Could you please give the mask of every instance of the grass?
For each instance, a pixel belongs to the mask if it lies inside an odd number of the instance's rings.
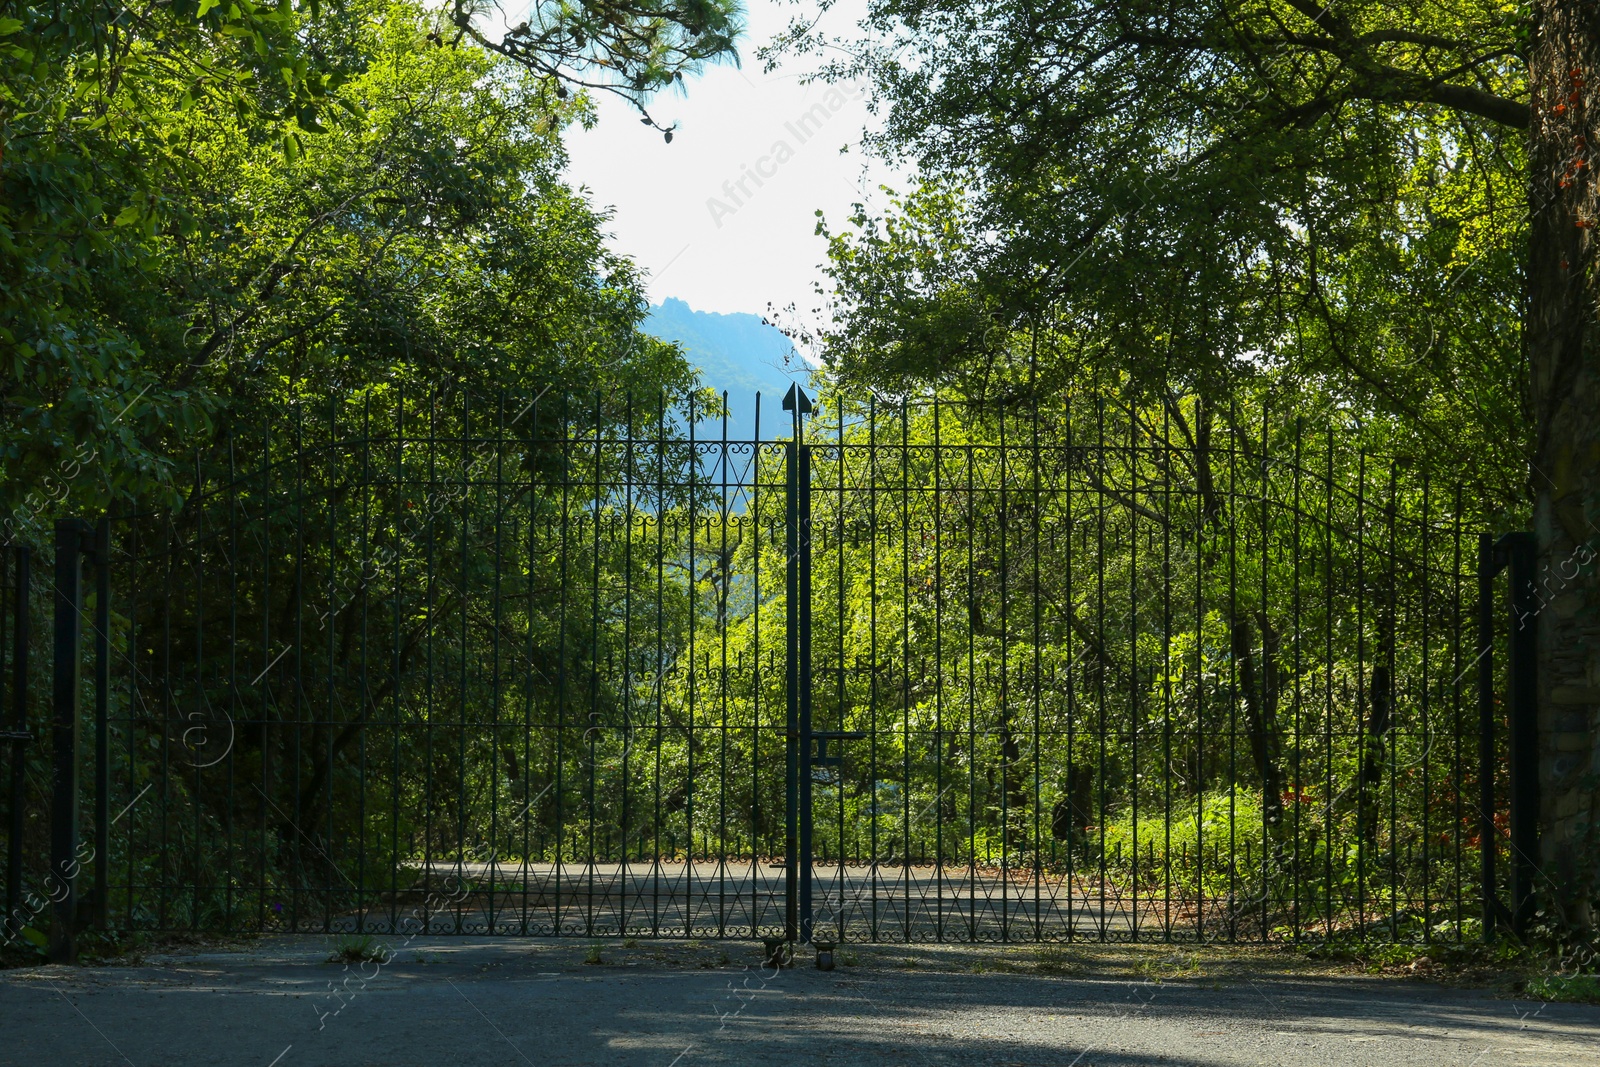
[[[600,965],[604,963],[602,955],[602,946],[600,941],[593,941],[587,947],[583,961],[587,965]]]
[[[1135,965],[1135,969],[1139,975],[1147,981],[1158,983],[1169,979],[1199,977],[1202,973],[1199,957],[1195,954],[1175,954],[1141,958]]]
[[[1034,961],[1037,971],[1045,974],[1064,975],[1080,974],[1084,971],[1084,964],[1072,955],[1064,945],[1053,943],[1044,943],[1037,946],[1034,951]]]
[[[1508,938],[1489,943],[1473,940],[1458,942],[1444,940],[1395,942],[1346,936],[1299,950],[1308,958],[1355,965],[1369,974],[1477,981],[1494,981],[1515,972],[1525,972],[1537,954]]]
[[[375,936],[368,934],[342,934],[334,939],[333,950],[327,962],[338,963],[387,962],[388,951],[379,945]]]
[[[1525,988],[1527,994],[1542,1000],[1600,1004],[1600,975],[1588,974],[1575,974],[1569,975],[1554,974],[1539,976],[1529,980]]]
[[[1293,946],[1285,944],[1159,944],[1119,945],[1082,942],[1062,943],[929,946],[914,953],[895,945],[850,947],[860,966],[875,969],[947,971],[971,974],[1006,974],[1061,978],[1084,978],[1152,983],[1273,981],[1293,976],[1335,977],[1367,974],[1390,979],[1421,979],[1453,985],[1523,993],[1533,975],[1558,973],[1548,958],[1504,940],[1493,944],[1397,944],[1351,938],[1331,944]],[[1581,994],[1585,983],[1577,982],[1560,993],[1571,998]]]

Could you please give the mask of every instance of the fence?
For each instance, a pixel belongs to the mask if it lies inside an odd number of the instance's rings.
[[[1190,398],[1078,394],[1009,407],[825,396],[821,414],[757,408],[755,440],[728,440],[725,403],[546,396],[533,402],[380,393],[297,407],[232,432],[193,460],[197,479],[183,509],[111,522],[105,768],[95,771],[101,920],[118,930],[475,932],[537,935],[779,937],[827,940],[1299,939],[1355,931],[1393,937],[1475,937],[1507,845],[1484,815],[1507,810],[1497,682],[1479,645],[1478,529],[1462,490],[1241,396],[1225,407]]]

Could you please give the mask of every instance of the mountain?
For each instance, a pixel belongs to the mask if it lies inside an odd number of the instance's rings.
[[[681,299],[667,298],[660,306],[652,306],[643,329],[660,339],[680,343],[690,363],[698,369],[703,384],[729,396],[728,438],[747,441],[755,436],[756,393],[760,393],[760,436],[768,441],[788,430],[789,418],[780,408],[782,398],[792,382],[807,383],[810,371],[787,337],[756,314],[694,311]],[[720,418],[700,424],[696,435],[714,439],[722,434]]]

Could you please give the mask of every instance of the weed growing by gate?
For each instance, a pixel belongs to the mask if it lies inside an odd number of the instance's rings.
[[[389,953],[379,947],[375,936],[367,934],[344,934],[335,938],[333,951],[328,960],[331,963],[361,963],[369,961],[386,961]]]

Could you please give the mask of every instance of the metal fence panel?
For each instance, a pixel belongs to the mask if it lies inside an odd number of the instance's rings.
[[[113,787],[109,922],[122,929],[729,937],[785,936],[791,874],[817,940],[1294,940],[1356,930],[1462,938],[1479,912],[1475,671],[1464,541],[1478,532],[1459,489],[1254,402],[1229,407],[1091,393],[1008,407],[828,396],[806,429],[805,478],[788,477],[801,453],[769,398],[758,441],[727,440],[726,418],[697,399],[556,396],[487,402],[445,393],[305,403],[262,425],[234,427],[223,448],[195,459],[197,486],[182,509],[114,523]],[[810,791],[811,864],[784,841]],[[802,699],[815,737],[797,760]]]

